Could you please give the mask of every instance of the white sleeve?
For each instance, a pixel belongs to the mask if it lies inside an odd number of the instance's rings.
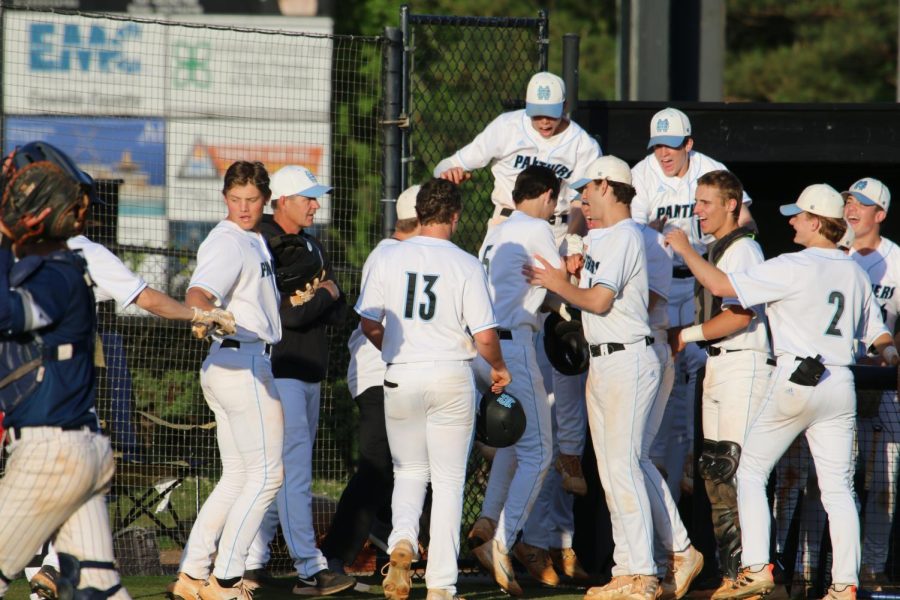
[[[193,273],[188,288],[198,287],[208,291],[220,302],[228,295],[240,277],[243,261],[241,251],[236,241],[224,235],[220,235],[204,241],[199,248],[197,256],[197,265]]]
[[[510,131],[503,114],[495,119],[467,145],[462,148],[453,155],[441,161],[434,169],[433,176],[438,177],[447,170],[454,167],[461,167],[466,171],[470,171],[487,166],[492,160],[498,157],[500,143],[509,137]]]
[[[603,240],[603,255],[599,257],[598,267],[592,278],[591,285],[602,285],[612,290],[617,295],[622,289],[633,272],[636,258],[644,255],[643,248],[643,240],[639,239],[628,231],[614,231]]]
[[[650,290],[668,301],[671,288],[673,265],[673,252],[671,247],[665,245],[662,234],[656,233],[654,241],[646,246],[647,251],[648,285]]]
[[[867,350],[878,337],[885,333],[891,335],[883,320],[881,310],[879,305],[875,299],[870,286],[866,286],[869,293],[866,296],[863,313],[863,325],[865,329],[862,336],[858,336],[864,343]]]
[[[77,236],[68,240],[67,244],[70,249],[81,251],[87,264],[88,273],[95,284],[95,297],[97,302],[113,299],[122,307],[129,306],[148,285],[143,278],[133,272],[114,254],[101,244],[94,242],[83,236]]]
[[[728,273],[728,277],[737,294],[737,299],[744,308],[751,308],[755,305],[765,304],[784,299],[795,292],[791,287],[795,279],[792,275],[793,267],[793,262],[782,255],[754,266],[745,271]]]
[[[463,295],[463,303],[462,312],[463,319],[472,335],[484,330],[497,327],[497,323],[489,293],[486,273],[479,263],[475,263],[470,275],[466,280]]]
[[[384,295],[383,285],[384,279],[382,272],[382,268],[383,260],[377,260],[382,257],[376,257],[376,260],[372,261],[369,271],[363,282],[361,291],[354,309],[359,315],[376,322],[382,322],[385,316]]]
[[[717,266],[718,268],[726,273],[733,273],[746,271],[759,264],[763,263],[765,259],[758,244],[740,240],[728,248],[724,256]],[[722,300],[723,306],[734,305],[740,306],[741,302],[736,297],[727,297]]]
[[[651,220],[650,215],[651,210],[649,193],[648,192],[648,183],[645,177],[645,162],[641,160],[632,170],[633,187],[635,188],[636,194],[631,203],[631,215],[633,220],[640,224],[646,224]]]

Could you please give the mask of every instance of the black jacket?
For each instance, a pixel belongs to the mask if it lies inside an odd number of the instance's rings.
[[[325,378],[329,356],[326,325],[341,325],[345,320],[347,308],[345,293],[341,290],[338,299],[334,300],[327,289],[319,289],[312,300],[300,306],[292,306],[288,294],[282,294],[280,305],[280,314],[282,325],[282,337],[280,342],[274,346],[272,356],[273,375],[277,378],[291,378],[311,383],[320,382]],[[264,216],[259,230],[266,239],[285,233],[269,214]],[[301,230],[299,234],[317,247],[322,254],[326,275],[325,279],[335,281],[329,259],[319,240]]]

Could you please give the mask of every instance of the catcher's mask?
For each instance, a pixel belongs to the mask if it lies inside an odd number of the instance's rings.
[[[14,150],[4,161],[0,178],[0,187],[2,194],[0,201],[0,230],[17,245],[44,240],[63,240],[78,234],[83,230],[89,206],[96,195],[96,187],[92,178],[80,169],[65,153],[46,142],[32,142]]]
[[[488,391],[481,399],[475,421],[476,439],[489,446],[499,448],[511,446],[519,440],[524,432],[526,425],[526,416],[519,400],[507,392],[503,392],[499,394]]]

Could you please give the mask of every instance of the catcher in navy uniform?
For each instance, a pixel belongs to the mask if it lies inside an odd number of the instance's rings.
[[[115,469],[109,440],[100,434],[95,408],[95,375],[93,361],[96,320],[93,294],[83,258],[67,249],[65,240],[81,233],[94,189],[93,181],[60,151],[49,159],[22,165],[7,159],[1,179],[3,194],[0,203],[0,228],[4,241],[0,254],[0,355],[3,359],[3,379],[0,383],[0,406],[6,413],[8,464],[0,484],[0,597],[5,594],[10,578],[22,570],[45,540],[55,531],[61,570],[59,593],[76,600],[129,599],[114,565],[113,548],[105,497]],[[11,358],[16,355],[29,359],[24,363]]]

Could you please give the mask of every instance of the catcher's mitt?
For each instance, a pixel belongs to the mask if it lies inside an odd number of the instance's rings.
[[[269,238],[269,243],[275,262],[275,269],[276,285],[281,292],[288,294],[303,293],[310,290],[314,291],[318,281],[314,280],[322,277],[324,261],[319,249],[309,240],[297,234],[283,234]]]
[[[0,221],[3,233],[16,244],[44,240],[64,240],[80,233],[84,226],[90,199],[82,184],[71,177],[60,167],[48,161],[30,163],[18,170],[9,164],[3,178],[4,185],[0,209]]]
[[[199,339],[203,339],[212,333],[222,336],[233,334],[236,332],[235,320],[232,312],[217,308],[207,311],[193,306],[192,328],[192,332],[195,337]]]

